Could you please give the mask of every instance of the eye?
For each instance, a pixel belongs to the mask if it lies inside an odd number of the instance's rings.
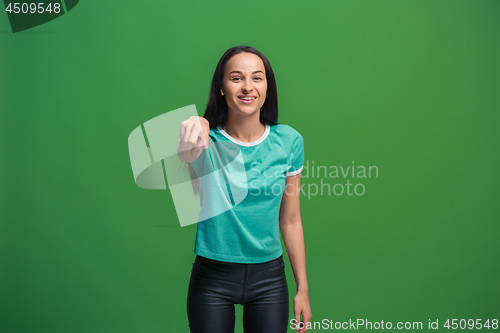
[[[264,80],[260,77],[255,77],[256,80]]]
[[[235,77],[231,79],[233,81],[238,80],[241,78],[237,77]]]

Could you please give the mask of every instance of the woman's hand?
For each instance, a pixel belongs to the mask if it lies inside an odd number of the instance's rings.
[[[295,317],[295,321],[298,332],[301,333],[308,331],[308,328],[306,328],[307,323],[311,322],[312,316],[309,300],[309,296],[307,292],[303,291],[298,291],[293,301],[293,308]],[[300,315],[302,315],[302,324],[300,319]]]
[[[180,138],[177,150],[179,158],[184,161],[190,163],[196,160],[201,153],[201,148],[208,149],[209,141],[209,133],[210,129],[208,120],[205,117],[193,116],[182,122],[180,126]]]

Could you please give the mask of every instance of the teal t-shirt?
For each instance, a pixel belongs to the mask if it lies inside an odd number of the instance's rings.
[[[260,138],[252,142],[242,142],[232,137],[219,126],[209,131],[209,150],[203,150],[198,159],[191,164],[199,180],[199,191],[201,206],[200,218],[197,227],[195,253],[201,256],[220,261],[240,263],[261,263],[278,258],[283,252],[280,239],[279,222],[279,214],[282,196],[285,190],[286,178],[301,172],[304,164],[304,142],[299,132],[287,125],[282,124],[272,125],[266,124],[265,131]]]

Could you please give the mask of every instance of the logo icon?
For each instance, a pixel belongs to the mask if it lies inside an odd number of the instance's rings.
[[[128,137],[128,145],[131,164],[135,183],[140,187],[147,189],[169,189],[174,203],[181,227],[204,221],[230,210],[244,200],[248,193],[247,178],[243,156],[239,146],[231,142],[210,142],[208,151],[203,150],[198,160],[192,163],[194,173],[190,173],[188,164],[178,157],[177,148],[179,141],[179,130],[181,122],[193,116],[198,116],[196,108],[194,104],[165,113],[147,121],[133,130]],[[199,187],[199,192],[193,189]]]

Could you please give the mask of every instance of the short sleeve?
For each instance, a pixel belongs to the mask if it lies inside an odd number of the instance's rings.
[[[285,176],[293,176],[298,174],[302,171],[304,163],[304,142],[303,137],[297,131],[292,147],[290,157],[290,167]]]

